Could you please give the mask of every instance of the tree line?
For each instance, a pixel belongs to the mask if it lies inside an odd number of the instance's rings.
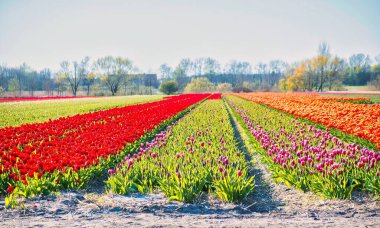
[[[47,95],[62,95],[69,90],[72,95],[77,96],[79,91],[89,96],[94,89],[93,95],[114,95],[151,94],[155,93],[161,84],[161,91],[165,93],[185,92],[228,91],[243,92],[254,91],[312,91],[343,90],[345,85],[357,86],[362,85],[370,85],[380,90],[380,55],[376,56],[373,60],[367,55],[360,53],[352,55],[347,60],[331,53],[328,44],[323,41],[319,46],[316,56],[291,64],[281,60],[273,60],[266,63],[261,62],[255,65],[245,61],[232,60],[223,66],[215,59],[210,57],[193,59],[183,58],[174,68],[164,63],[159,68],[159,78],[154,74],[141,74],[128,58],[107,56],[93,60],[87,57],[77,61],[61,61],[59,70],[53,73],[50,69],[44,69],[40,71],[35,71],[25,63],[18,67],[8,67],[0,64],[0,95],[9,92],[21,96],[23,91],[28,91],[30,96],[34,95],[35,91],[45,91]],[[167,84],[170,88],[168,92],[165,88]]]
[[[61,61],[60,68],[57,72],[53,73],[50,69],[46,69],[39,71],[34,70],[25,63],[18,67],[8,67],[0,65],[0,93],[10,92],[14,95],[21,96],[23,91],[28,91],[30,96],[34,96],[35,91],[45,91],[47,95],[63,95],[68,89],[73,96],[77,96],[80,89],[88,96],[94,86],[98,92],[94,95],[105,95],[103,91],[107,91],[112,95],[121,94],[125,95],[140,94],[152,94],[154,89],[158,89],[159,83],[156,74],[144,74],[138,73],[138,69],[134,67],[132,63],[129,59],[121,57],[106,56],[90,62],[90,57],[85,57],[78,61]]]
[[[223,69],[216,59],[208,58],[200,58],[192,60],[187,58],[182,60],[174,69],[165,63],[160,66],[160,73],[164,81],[168,81],[172,80],[177,83],[178,90],[187,92],[186,87],[195,79],[202,79],[193,82],[190,86],[195,91],[210,91],[211,87],[216,91],[225,91],[228,87],[232,91],[238,92],[261,91],[316,91],[320,92],[328,90],[345,90],[344,86],[364,86],[369,85],[376,89],[380,90],[380,55],[376,56],[373,60],[369,56],[362,53],[354,54],[347,59],[331,54],[329,46],[326,42],[322,42],[319,46],[316,56],[294,63],[290,63],[280,60],[273,60],[266,63],[261,62],[253,66],[247,62],[234,60],[226,64]],[[196,86],[194,85],[203,85],[203,90]]]
[[[375,57],[374,61],[367,55],[361,53],[350,56],[347,60],[338,56],[331,54],[330,49],[327,43],[323,42],[319,46],[317,55],[315,56],[293,64],[287,68],[283,78],[279,82],[279,89],[287,91],[316,91],[321,92],[325,90],[342,90],[344,85],[355,86],[362,86],[369,85],[380,90],[380,55]]]
[[[233,60],[228,63],[222,68],[219,62],[215,59],[209,57],[207,58],[201,58],[193,59],[186,58],[181,60],[175,68],[171,68],[168,64],[162,64],[160,67],[160,74],[163,81],[175,80],[178,85],[179,90],[184,90],[187,84],[191,82],[192,79],[197,78],[206,78],[216,86],[223,83],[227,83],[234,87],[242,86],[244,82],[252,83],[255,88],[259,90],[267,87],[274,88],[278,83],[288,65],[286,62],[279,60],[273,60],[268,63],[259,63],[253,67],[249,62],[243,61]]]

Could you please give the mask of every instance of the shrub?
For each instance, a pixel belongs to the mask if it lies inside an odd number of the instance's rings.
[[[252,92],[252,90],[248,88],[241,86],[237,87],[235,87],[231,90],[235,93],[246,92]]]
[[[172,94],[178,91],[178,86],[177,82],[173,81],[165,81],[167,82],[163,82],[160,86],[160,89],[159,90],[164,93],[168,95],[171,94]]]

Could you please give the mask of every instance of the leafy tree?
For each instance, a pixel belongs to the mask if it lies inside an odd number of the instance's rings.
[[[332,90],[334,86],[341,86],[341,83],[343,75],[343,71],[345,64],[344,60],[336,56],[332,57],[329,51],[329,47],[326,43],[322,43],[319,48],[318,55],[312,58],[296,64],[289,68],[285,74],[285,78],[280,80],[279,87],[281,90],[290,91],[317,91],[322,92],[326,88]]]
[[[178,91],[178,86],[177,82],[176,82],[172,80],[170,81],[163,82],[160,86],[160,89],[159,90],[164,93],[170,95],[168,94],[173,94]]]
[[[280,80],[280,82],[279,86],[281,90],[288,91],[299,91],[304,89],[305,87],[305,79],[308,80],[306,76],[306,68],[307,62],[305,61],[289,69],[286,73],[285,78]]]
[[[8,83],[8,91],[11,92],[15,93],[16,91],[20,91],[20,88],[21,86],[19,82],[16,78],[12,78]]]
[[[380,90],[380,55],[377,57],[379,57],[378,64],[373,66],[372,66],[371,70],[372,74],[372,79],[369,84],[376,88],[378,90]]]
[[[239,87],[234,87],[232,91],[235,93],[239,93],[241,92],[245,93],[250,92],[254,92],[250,89],[242,86],[237,86]]]
[[[242,83],[242,87],[248,88],[252,90],[253,88],[253,87],[252,83],[248,82],[249,81],[245,81]]]
[[[281,80],[280,78],[279,85],[279,89],[283,91],[287,91],[287,87],[286,84],[287,78],[282,78]]]
[[[66,86],[67,76],[63,73],[60,74],[56,76],[54,81],[56,86],[58,96],[62,96],[64,91],[66,90]]]
[[[346,74],[343,82],[348,85],[366,85],[367,82],[371,80],[371,74],[370,65],[371,61],[369,56],[362,53],[358,53],[360,54],[355,54],[349,57],[347,66],[346,70]]]
[[[202,78],[193,78],[189,84],[187,84],[184,90],[185,93],[198,93],[207,92],[211,92],[215,90],[215,87],[213,83],[212,83],[206,78],[200,77]]]
[[[228,83],[220,83],[222,84],[218,84],[216,90],[219,92],[231,92],[232,90],[232,84]]]

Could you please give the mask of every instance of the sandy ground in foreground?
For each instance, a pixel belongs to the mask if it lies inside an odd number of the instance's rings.
[[[324,226],[331,227],[380,227],[380,203],[366,199],[342,200],[328,200],[317,198],[311,194],[301,192],[281,186],[274,188],[274,193],[284,190],[286,194],[276,195],[273,199],[257,200],[258,195],[252,195],[247,201],[240,205],[226,204],[207,198],[195,204],[186,204],[178,202],[169,203],[165,197],[159,193],[142,196],[138,194],[127,196],[113,195],[101,193],[89,194],[78,192],[67,192],[25,201],[25,209],[0,210],[0,227],[30,227],[34,226],[53,227],[126,227],[136,226],[153,227],[177,227],[181,226],[188,227],[265,227],[272,226],[279,227],[287,226],[318,227]],[[253,199],[257,204],[248,205]]]

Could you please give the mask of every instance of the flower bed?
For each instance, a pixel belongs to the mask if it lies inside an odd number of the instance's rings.
[[[235,94],[238,96],[257,103],[261,103],[274,108],[294,115],[298,117],[306,118],[314,122],[322,124],[329,128],[336,128],[346,133],[367,139],[376,144],[377,148],[380,149],[380,105],[375,105],[355,104],[346,101],[355,101],[366,100],[366,98],[339,98],[323,97],[316,94],[304,94],[296,93],[292,94],[286,93],[248,93],[244,94]]]
[[[269,165],[275,179],[290,186],[294,186],[305,191],[309,190],[323,195],[330,198],[350,198],[351,194],[354,189],[368,191],[373,193],[380,194],[380,153],[368,149],[354,143],[348,144],[331,135],[329,131],[317,129],[313,126],[297,120],[276,110],[232,96],[228,96],[229,103],[234,109],[236,113],[242,120],[253,137],[257,150],[264,157],[264,161]]]
[[[117,155],[129,143],[133,143],[165,121],[170,119],[187,108],[208,97],[209,93],[200,95],[180,95],[161,101],[106,110],[54,120],[39,124],[28,124],[17,127],[7,127],[0,130],[0,183],[4,185],[11,184],[7,192],[12,192],[12,186],[18,186],[22,188],[29,185],[39,185],[46,177],[49,185],[46,190],[57,188],[58,184],[65,188],[72,188],[80,186],[90,178],[95,171],[91,167],[98,167],[98,163],[112,155]]]
[[[109,170],[110,177],[107,181],[107,189],[115,193],[122,194],[133,192],[147,193],[159,189],[172,200],[192,202],[203,193],[214,193],[221,199],[225,201],[239,201],[246,197],[254,188],[253,177],[248,177],[247,165],[244,154],[237,147],[233,129],[226,108],[221,100],[210,100],[205,102],[165,131],[158,134],[152,142],[142,144],[138,153],[128,156],[114,169]]]

